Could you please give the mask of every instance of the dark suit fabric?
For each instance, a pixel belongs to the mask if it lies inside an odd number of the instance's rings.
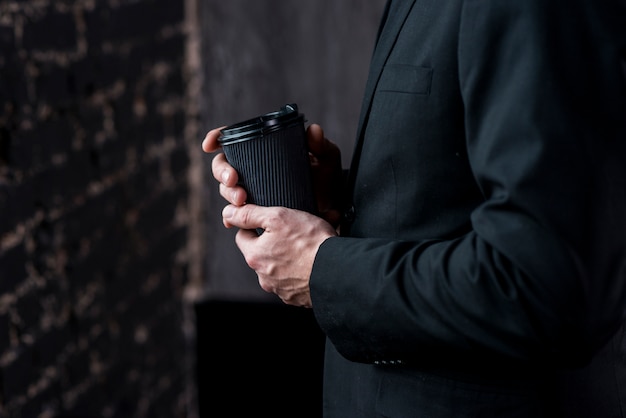
[[[318,252],[310,282],[314,313],[327,338],[324,409],[326,417],[575,417],[594,407],[607,417],[626,417],[626,398],[623,324],[626,302],[626,45],[624,8],[615,1],[506,0],[394,0],[386,11],[373,56],[347,188],[350,208],[340,236],[326,240]]]

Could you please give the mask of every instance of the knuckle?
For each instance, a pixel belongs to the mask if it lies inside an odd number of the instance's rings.
[[[276,207],[275,210],[270,213],[267,219],[268,225],[274,229],[278,226],[284,223],[284,219],[288,216],[289,209],[282,207]]]
[[[268,293],[275,293],[275,288],[269,280],[265,279],[262,275],[258,275],[258,279],[259,285],[263,291],[264,291]]]
[[[241,211],[239,211],[240,218],[243,224],[247,224],[251,221],[252,215],[250,206],[244,206]]]
[[[249,267],[255,271],[259,270],[260,268],[260,263],[258,257],[254,255],[246,255],[245,258],[246,262]]]
[[[230,197],[232,193],[230,192],[228,188],[221,183],[219,185],[219,192],[220,194],[225,200],[230,201],[229,197]]]
[[[219,153],[213,157],[211,165],[214,175],[222,169],[224,164],[225,158],[223,152]]]

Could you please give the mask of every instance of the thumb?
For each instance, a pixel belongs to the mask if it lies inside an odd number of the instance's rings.
[[[324,132],[320,125],[312,124],[308,128],[306,133],[309,151],[315,155],[323,154],[324,150],[325,141]]]
[[[241,206],[227,205],[222,212],[223,222],[226,227],[237,227],[241,229],[252,229],[261,228],[263,211],[265,208],[252,204],[248,204]]]

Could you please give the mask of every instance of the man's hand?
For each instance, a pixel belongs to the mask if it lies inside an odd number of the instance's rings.
[[[284,303],[296,306],[311,307],[312,303],[310,295],[309,282],[314,260],[320,245],[327,239],[336,235],[335,228],[321,218],[302,211],[280,207],[265,207],[249,204],[244,206],[228,205],[222,211],[224,226],[240,228],[236,236],[236,242],[247,263],[257,274],[260,286],[263,290],[276,294]],[[259,236],[255,230],[259,227],[265,231]]]
[[[324,133],[319,125],[311,125],[307,130],[307,138],[310,154],[311,167],[317,202],[321,218],[302,211],[280,207],[263,207],[246,203],[247,193],[238,183],[238,173],[227,161],[223,153],[219,151],[212,161],[212,174],[219,183],[220,195],[230,203],[223,211],[223,222],[226,227],[240,227],[236,237],[236,242],[247,263],[257,274],[261,289],[275,294],[287,304],[298,306],[311,307],[309,282],[314,260],[320,245],[328,238],[335,236],[340,216],[340,193],[342,181],[340,152],[337,146],[324,137]],[[207,153],[218,152],[221,148],[218,140],[224,127],[214,129],[208,132],[202,144],[203,151]],[[257,235],[256,229],[264,229],[263,235]]]

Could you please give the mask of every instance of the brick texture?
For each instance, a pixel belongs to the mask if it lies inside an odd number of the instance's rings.
[[[193,407],[189,405],[189,344],[185,336],[184,291],[189,280],[186,250],[188,240],[189,154],[184,132],[187,119],[185,65],[185,2],[173,0],[5,0],[0,3],[0,239],[0,417],[190,417]]]

